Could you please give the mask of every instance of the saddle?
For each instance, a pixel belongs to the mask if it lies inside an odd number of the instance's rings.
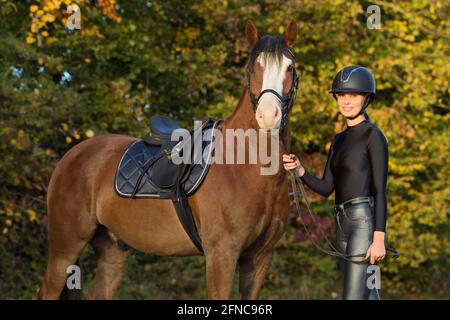
[[[157,115],[150,119],[150,132],[142,139],[136,141],[127,148],[118,165],[115,177],[115,191],[119,196],[129,198],[148,198],[171,199],[175,207],[179,219],[188,235],[199,250],[203,252],[200,239],[187,198],[196,192],[205,178],[209,168],[214,148],[214,131],[221,121],[214,121],[208,118],[202,121],[200,130],[187,131],[170,118]],[[181,138],[172,140],[172,135],[176,129]]]

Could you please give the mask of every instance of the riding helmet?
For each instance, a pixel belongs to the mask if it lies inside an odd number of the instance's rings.
[[[330,91],[336,100],[335,93],[342,93],[346,92],[353,93],[367,93],[369,94],[364,101],[363,106],[359,114],[351,118],[356,118],[360,114],[364,113],[365,109],[370,103],[373,99],[375,95],[376,90],[376,86],[374,78],[371,72],[367,68],[360,66],[348,66],[339,71],[336,75],[333,81],[332,87]]]

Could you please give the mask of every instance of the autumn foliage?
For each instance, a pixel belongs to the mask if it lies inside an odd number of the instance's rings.
[[[39,284],[45,267],[46,245],[46,189],[51,173],[57,162],[68,149],[83,140],[103,133],[117,133],[143,137],[147,130],[147,119],[154,113],[170,114],[188,127],[201,117],[224,118],[231,114],[244,86],[244,68],[248,51],[243,31],[246,21],[253,19],[261,33],[282,34],[289,18],[299,23],[299,37],[294,49],[300,81],[299,93],[291,116],[293,137],[292,148],[316,176],[321,176],[331,139],[345,127],[334,100],[328,93],[334,74],[345,65],[356,64],[367,66],[376,77],[377,98],[368,110],[371,119],[385,132],[389,145],[388,212],[388,239],[402,254],[398,260],[386,260],[381,264],[385,297],[410,298],[449,297],[450,244],[449,203],[449,136],[450,56],[449,3],[445,1],[370,1],[381,8],[381,29],[368,29],[365,1],[268,1],[203,0],[185,1],[58,0],[24,1],[0,0],[0,187],[0,298],[32,298]],[[340,295],[339,275],[333,258],[324,256],[308,243],[293,210],[291,224],[279,245],[262,294],[266,298],[336,299]],[[205,297],[202,258],[158,258],[137,254],[130,263],[119,298],[162,298]],[[310,193],[313,208],[327,232],[332,233],[330,222],[332,200]],[[81,17],[81,29],[70,30],[66,27],[69,5],[78,5]],[[85,257],[86,268],[93,270],[91,255]]]

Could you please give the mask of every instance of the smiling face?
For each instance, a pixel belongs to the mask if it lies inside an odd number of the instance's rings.
[[[365,95],[360,93],[337,93],[336,95],[337,101],[339,108],[340,113],[345,117],[352,117],[358,114],[361,110],[364,101]]]

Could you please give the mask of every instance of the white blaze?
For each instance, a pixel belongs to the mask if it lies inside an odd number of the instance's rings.
[[[263,51],[258,58],[257,61],[261,66],[263,70],[263,80],[261,92],[267,89],[271,89],[277,92],[281,96],[283,96],[283,84],[288,66],[294,62],[282,54],[282,59],[278,65],[276,59],[268,59],[268,56]],[[272,93],[268,92],[263,95],[260,100],[256,112],[256,118],[260,128],[267,129],[276,129],[280,128],[282,112],[281,107],[281,101]]]

